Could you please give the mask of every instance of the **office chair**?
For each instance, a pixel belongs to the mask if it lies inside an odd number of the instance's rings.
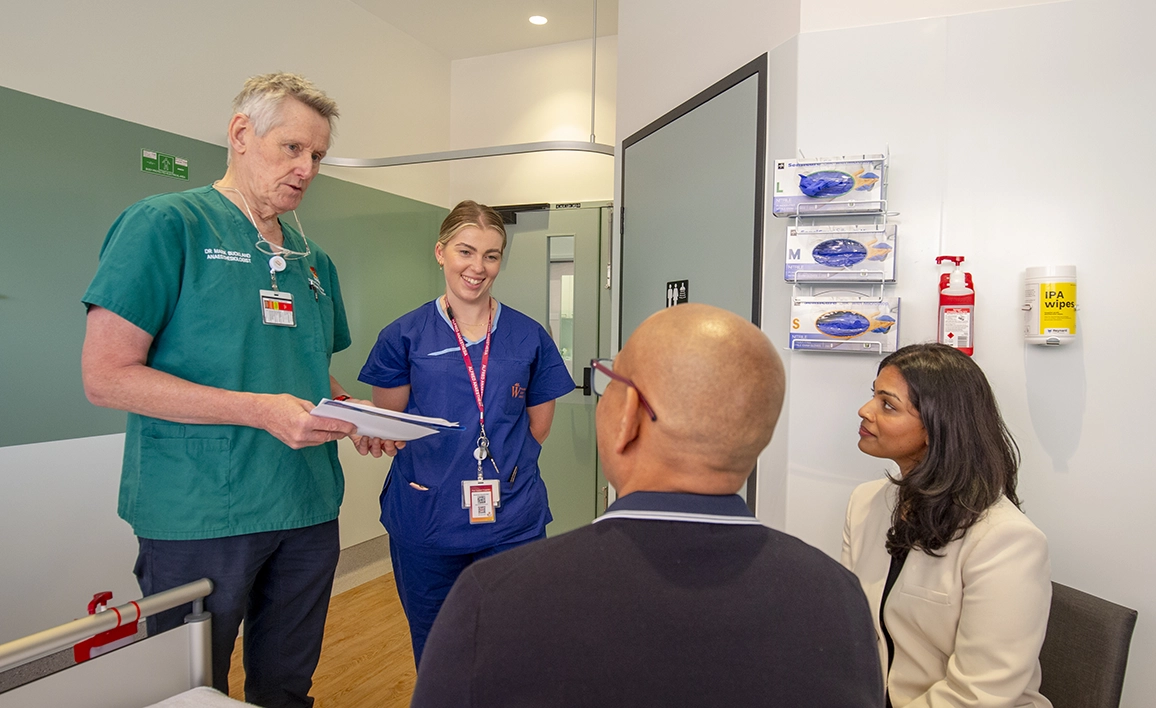
[[[1042,676],[1040,692],[1052,702],[1054,708],[1118,708],[1120,700],[1130,643],[1137,616],[1136,611],[1053,581],[1051,609],[1040,657]]]

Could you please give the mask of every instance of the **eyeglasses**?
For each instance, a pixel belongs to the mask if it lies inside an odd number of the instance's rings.
[[[590,363],[593,372],[592,379],[592,387],[595,394],[599,396],[603,395],[611,380],[616,380],[634,389],[638,395],[639,400],[648,413],[651,420],[656,422],[657,418],[652,408],[636,385],[628,379],[612,371],[613,359],[592,359]]]

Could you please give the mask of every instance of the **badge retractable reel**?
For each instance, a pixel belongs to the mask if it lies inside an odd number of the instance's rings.
[[[271,290],[260,290],[263,323],[269,325],[296,327],[295,314],[293,308],[293,297],[291,293],[279,291],[277,281],[277,273],[282,272],[286,269],[287,265],[285,258],[280,255],[272,255],[269,260]]]
[[[236,193],[240,198],[250,222],[256,231],[258,239],[255,245],[258,251],[270,256],[268,263],[270,271],[271,290],[259,290],[263,324],[267,325],[295,327],[296,325],[292,293],[278,290],[277,274],[285,271],[287,267],[287,256],[292,259],[306,258],[312,253],[299,219],[294,209],[293,215],[305,245],[305,251],[299,252],[268,242],[258,227],[243,192],[235,188],[223,186],[216,182],[212,186],[220,191],[228,191]],[[310,287],[313,291],[316,299],[320,282],[314,288],[314,282],[310,278]]]

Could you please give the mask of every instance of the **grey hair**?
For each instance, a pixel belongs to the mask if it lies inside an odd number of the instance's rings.
[[[233,102],[233,114],[245,114],[251,120],[256,136],[263,136],[280,124],[282,104],[286,98],[293,98],[311,108],[328,121],[330,130],[330,143],[336,131],[336,119],[340,116],[336,102],[304,77],[296,74],[279,72],[254,76],[248,79]]]

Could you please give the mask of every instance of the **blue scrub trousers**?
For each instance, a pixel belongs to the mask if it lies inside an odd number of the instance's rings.
[[[429,633],[441,607],[460,573],[473,562],[546,537],[545,530],[536,538],[491,547],[473,553],[445,555],[399,545],[391,537],[389,542],[390,556],[399,597],[409,625],[415,665],[420,667],[421,655]]]
[[[308,695],[320,653],[326,616],[340,549],[337,520],[308,527],[211,539],[175,541],[139,538],[139,553],[134,572],[145,597],[205,577],[213,581],[214,591],[205,598],[205,609],[212,613],[212,664],[214,688],[227,694],[230,660],[242,618],[245,624],[243,656],[246,673],[245,700],[267,708],[312,707],[313,699]],[[189,604],[148,618],[149,635],[179,626],[191,609]]]

